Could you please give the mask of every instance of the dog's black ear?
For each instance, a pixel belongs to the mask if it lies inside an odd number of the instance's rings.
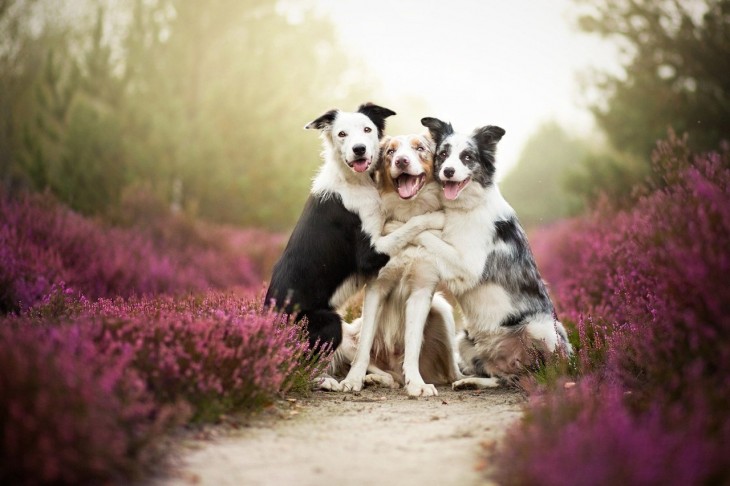
[[[372,120],[378,129],[378,134],[379,138],[382,138],[385,127],[385,119],[396,114],[395,112],[387,108],[379,106],[369,102],[367,102],[359,106],[357,111],[365,115]]]
[[[490,125],[475,129],[473,136],[479,145],[488,149],[493,149],[505,134],[507,132],[501,127]]]
[[[431,136],[437,148],[443,140],[449,135],[454,134],[453,126],[449,123],[444,122],[436,118],[430,117],[421,118],[421,124],[428,129]]]
[[[487,168],[491,175],[494,171],[495,163],[496,145],[506,132],[505,130],[497,126],[488,125],[474,130],[472,136],[476,141],[483,162],[487,164]]]
[[[328,111],[316,119],[304,126],[304,129],[314,129],[323,130],[329,128],[337,117],[338,110],[333,109]]]

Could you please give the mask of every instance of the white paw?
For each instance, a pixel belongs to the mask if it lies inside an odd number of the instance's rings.
[[[430,384],[414,382],[409,382],[406,386],[406,390],[408,395],[414,397],[421,397],[438,396],[438,393],[434,385]]]
[[[398,388],[398,386],[391,375],[369,374],[364,377],[364,386],[377,386],[391,388]]]
[[[314,390],[331,391],[342,391],[342,388],[339,382],[334,378],[330,376],[324,376],[317,377],[314,381],[313,388]]]
[[[468,377],[454,382],[452,385],[452,390],[480,389],[489,388],[494,388],[499,387],[499,383],[497,378]]]
[[[340,391],[347,392],[358,392],[362,390],[364,383],[364,378],[354,378],[349,376],[339,383],[341,387]]]

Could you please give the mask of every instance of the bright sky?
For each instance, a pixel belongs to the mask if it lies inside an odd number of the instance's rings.
[[[469,131],[477,126],[493,124],[503,127],[507,133],[500,143],[498,160],[503,173],[516,162],[527,138],[545,121],[556,120],[566,128],[578,134],[586,134],[594,130],[593,119],[586,106],[586,94],[580,89],[579,75],[591,67],[615,71],[618,65],[616,49],[595,37],[579,33],[573,25],[576,9],[572,0],[353,0],[315,0],[318,10],[332,17],[344,45],[357,59],[361,59],[381,82],[391,100],[403,95],[423,98],[433,109],[428,113],[398,113],[413,118],[413,130],[420,130],[420,117],[428,115],[451,121],[457,130]]]

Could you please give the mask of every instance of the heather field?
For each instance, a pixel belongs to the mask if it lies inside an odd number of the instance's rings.
[[[726,484],[730,481],[730,466],[727,453],[730,442],[730,380],[726,371],[730,366],[730,284],[730,153],[727,146],[716,152],[699,155],[691,154],[684,139],[671,138],[658,144],[652,159],[657,182],[643,189],[637,202],[630,208],[618,211],[603,203],[593,214],[536,231],[532,240],[544,276],[549,283],[562,319],[570,325],[577,353],[574,359],[551,363],[527,383],[532,399],[522,422],[510,430],[494,460],[498,463],[498,483],[519,485]]]
[[[182,426],[218,423],[226,414],[255,412],[295,388],[301,389],[324,365],[308,351],[304,329],[260,308],[261,291],[285,238],[276,234],[211,225],[168,214],[149,217],[135,224],[114,226],[76,214],[46,194],[0,198],[0,414],[0,481],[4,484],[60,484],[123,483],[146,477],[170,454],[163,441]],[[730,480],[726,452],[730,441],[728,384],[730,313],[730,254],[730,152],[727,148],[699,155],[690,152],[684,139],[673,137],[658,144],[652,159],[656,181],[638,188],[636,204],[619,210],[606,201],[591,213],[534,230],[530,240],[563,322],[568,326],[577,354],[571,359],[556,357],[520,384],[530,398],[523,416],[485,456],[489,478],[501,484],[721,484]]]
[[[2,197],[0,201],[0,389],[0,483],[6,484],[80,484],[123,483],[142,476],[165,456],[160,440],[180,425],[217,422],[224,413],[254,411],[291,388],[306,383],[317,371],[321,363],[312,357],[302,328],[260,308],[262,282],[281,249],[282,237],[261,231],[244,231],[208,225],[168,216],[146,221],[144,226],[113,228],[71,212],[49,196]]]

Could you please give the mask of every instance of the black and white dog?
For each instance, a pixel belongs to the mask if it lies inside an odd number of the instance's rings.
[[[465,330],[457,337],[463,372],[473,376],[454,382],[454,388],[498,386],[499,378],[510,379],[530,366],[540,354],[555,351],[559,345],[567,353],[572,352],[563,326],[555,317],[554,308],[538,270],[524,232],[512,207],[505,201],[494,181],[496,145],[506,131],[496,126],[484,126],[469,134],[455,133],[451,125],[435,118],[425,118],[420,121],[429,131],[436,144],[434,171],[436,179],[442,186],[442,200],[446,217],[441,238],[431,232],[423,232],[415,240],[434,255],[440,275],[461,305],[465,319]]]
[[[336,310],[385,264],[389,258],[422,231],[443,226],[443,214],[437,213],[414,218],[396,232],[381,238],[384,220],[380,210],[380,199],[374,178],[379,156],[379,141],[383,135],[386,118],[396,114],[391,110],[366,102],[355,112],[330,110],[310,123],[304,129],[320,129],[324,148],[324,163],[314,180],[310,196],[281,257],[274,268],[265,303],[299,319],[307,318],[310,345],[329,343],[336,349],[342,339],[342,320]],[[338,390],[339,384],[330,378],[323,387]]]

